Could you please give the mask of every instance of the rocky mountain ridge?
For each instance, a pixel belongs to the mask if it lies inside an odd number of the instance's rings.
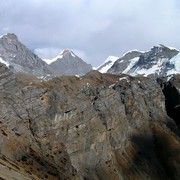
[[[102,179],[107,180],[112,179],[116,180],[124,179],[128,180],[133,179],[173,179],[178,180],[180,176],[180,156],[179,121],[172,116],[172,109],[177,109],[180,102],[177,97],[179,97],[180,80],[178,75],[173,77],[168,81],[160,78],[158,81],[153,78],[139,77],[133,77],[126,75],[102,74],[97,71],[92,71],[81,77],[69,76],[56,77],[48,81],[43,81],[27,74],[19,73],[14,74],[4,65],[0,63],[0,101],[0,135],[1,139],[0,144],[0,169],[9,169],[7,174],[0,170],[0,177],[5,179],[16,174],[17,178],[21,175],[29,178],[36,177],[39,179]],[[169,95],[171,90],[176,94],[173,102]],[[171,108],[166,108],[171,104]]]
[[[72,166],[66,149],[64,145],[61,141],[56,139],[49,134],[49,139],[42,138],[42,136],[36,136],[33,129],[35,128],[33,120],[38,121],[38,119],[46,119],[47,114],[43,113],[44,109],[41,103],[37,98],[41,93],[45,93],[47,89],[40,86],[34,89],[34,85],[30,83],[38,84],[40,80],[26,74],[15,74],[10,71],[6,66],[0,63],[0,89],[1,87],[0,96],[1,101],[0,104],[1,109],[0,112],[0,173],[0,178],[10,180],[15,178],[20,179],[67,179],[79,179],[76,170]],[[43,144],[39,143],[42,139]],[[42,123],[46,123],[45,121]]]

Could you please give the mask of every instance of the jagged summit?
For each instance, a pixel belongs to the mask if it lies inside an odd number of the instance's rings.
[[[75,57],[76,55],[70,50],[66,49],[62,51],[61,54],[61,55],[66,56],[66,55],[70,55]]]
[[[6,40],[10,40],[12,42],[17,42],[18,40],[18,36],[17,38],[16,34],[12,33],[7,33],[7,34],[0,36],[0,38]]]

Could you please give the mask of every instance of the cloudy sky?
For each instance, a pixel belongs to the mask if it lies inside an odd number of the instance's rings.
[[[52,58],[58,54],[63,49],[70,49],[86,61],[94,66],[101,64],[109,55],[119,56],[132,49],[146,50],[150,49],[153,45],[162,44],[180,49],[180,0],[1,0],[0,7],[0,36],[9,32],[14,33],[18,36],[20,41],[42,58]]]

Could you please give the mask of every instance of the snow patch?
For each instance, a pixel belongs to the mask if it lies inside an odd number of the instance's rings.
[[[167,76],[167,81],[169,81],[173,76],[174,75],[171,75]]]
[[[5,61],[0,57],[0,62],[4,64],[5,64],[8,68],[10,64],[9,63]]]
[[[48,64],[48,65],[52,63],[53,62],[54,62],[59,59],[62,59],[63,57],[62,53],[61,55],[60,53],[59,55],[52,59],[41,59]]]
[[[134,58],[130,60],[129,59],[130,64],[128,66],[122,73],[126,73],[125,74],[129,72],[127,71],[130,71],[132,67],[136,64],[139,59],[139,57],[135,57],[137,58]]]
[[[111,67],[118,58],[119,60],[119,57],[114,56],[110,56],[105,60],[106,61],[95,69],[99,69],[99,72],[104,73],[106,73]],[[104,65],[105,64],[107,65]]]
[[[129,73],[133,76],[140,75],[142,75],[146,77],[151,74],[158,74],[158,76],[161,72],[163,68],[164,69],[166,65],[167,61],[168,63],[168,58],[159,58],[157,62],[153,62],[156,63],[151,67],[148,69],[144,68],[140,69],[139,67],[136,69],[131,73]],[[127,73],[128,73],[128,71],[124,72]],[[132,66],[131,67],[132,69]]]
[[[118,62],[119,64],[125,61],[123,60],[122,60]]]
[[[110,88],[114,87],[114,85],[116,84],[113,84],[108,87]]]
[[[72,55],[70,56],[76,57],[74,53],[73,52],[69,53]]]
[[[128,77],[123,77],[118,79],[120,80],[118,81],[127,80],[125,81],[129,82]]]
[[[171,62],[169,63],[174,65],[175,72],[176,70],[178,74],[179,72],[180,74],[180,53],[177,54],[177,55],[172,58],[171,58],[169,62]]]
[[[105,61],[103,64],[110,61],[113,62],[115,62],[118,58],[119,60],[119,57],[113,56],[109,56]]]
[[[173,47],[167,47],[171,50],[175,50],[179,51],[179,50]]]
[[[159,69],[157,63],[155,66],[154,64],[151,68],[147,69],[144,69],[144,68],[138,71],[137,70],[137,74],[142,75],[146,77],[151,74],[153,74],[157,72],[158,74],[159,70],[158,72]]]

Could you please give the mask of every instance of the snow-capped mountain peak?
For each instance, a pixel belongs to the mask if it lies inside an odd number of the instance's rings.
[[[118,74],[120,73],[129,74],[133,76],[141,75],[143,76],[147,76],[151,75],[156,76],[166,76],[172,74],[180,73],[180,54],[178,50],[174,48],[168,47],[161,44],[154,46],[149,50],[150,51],[144,52],[136,50],[129,51],[126,53],[120,58],[119,58],[112,63],[107,65],[107,59],[104,63],[104,64],[99,67],[98,68],[99,71],[103,73],[107,72],[109,73]]]
[[[56,57],[49,61],[45,61],[55,70],[55,74],[60,75],[79,75],[84,74],[89,71],[92,70],[92,66],[83,61],[83,60],[70,50],[66,50],[68,49],[64,50]]]

